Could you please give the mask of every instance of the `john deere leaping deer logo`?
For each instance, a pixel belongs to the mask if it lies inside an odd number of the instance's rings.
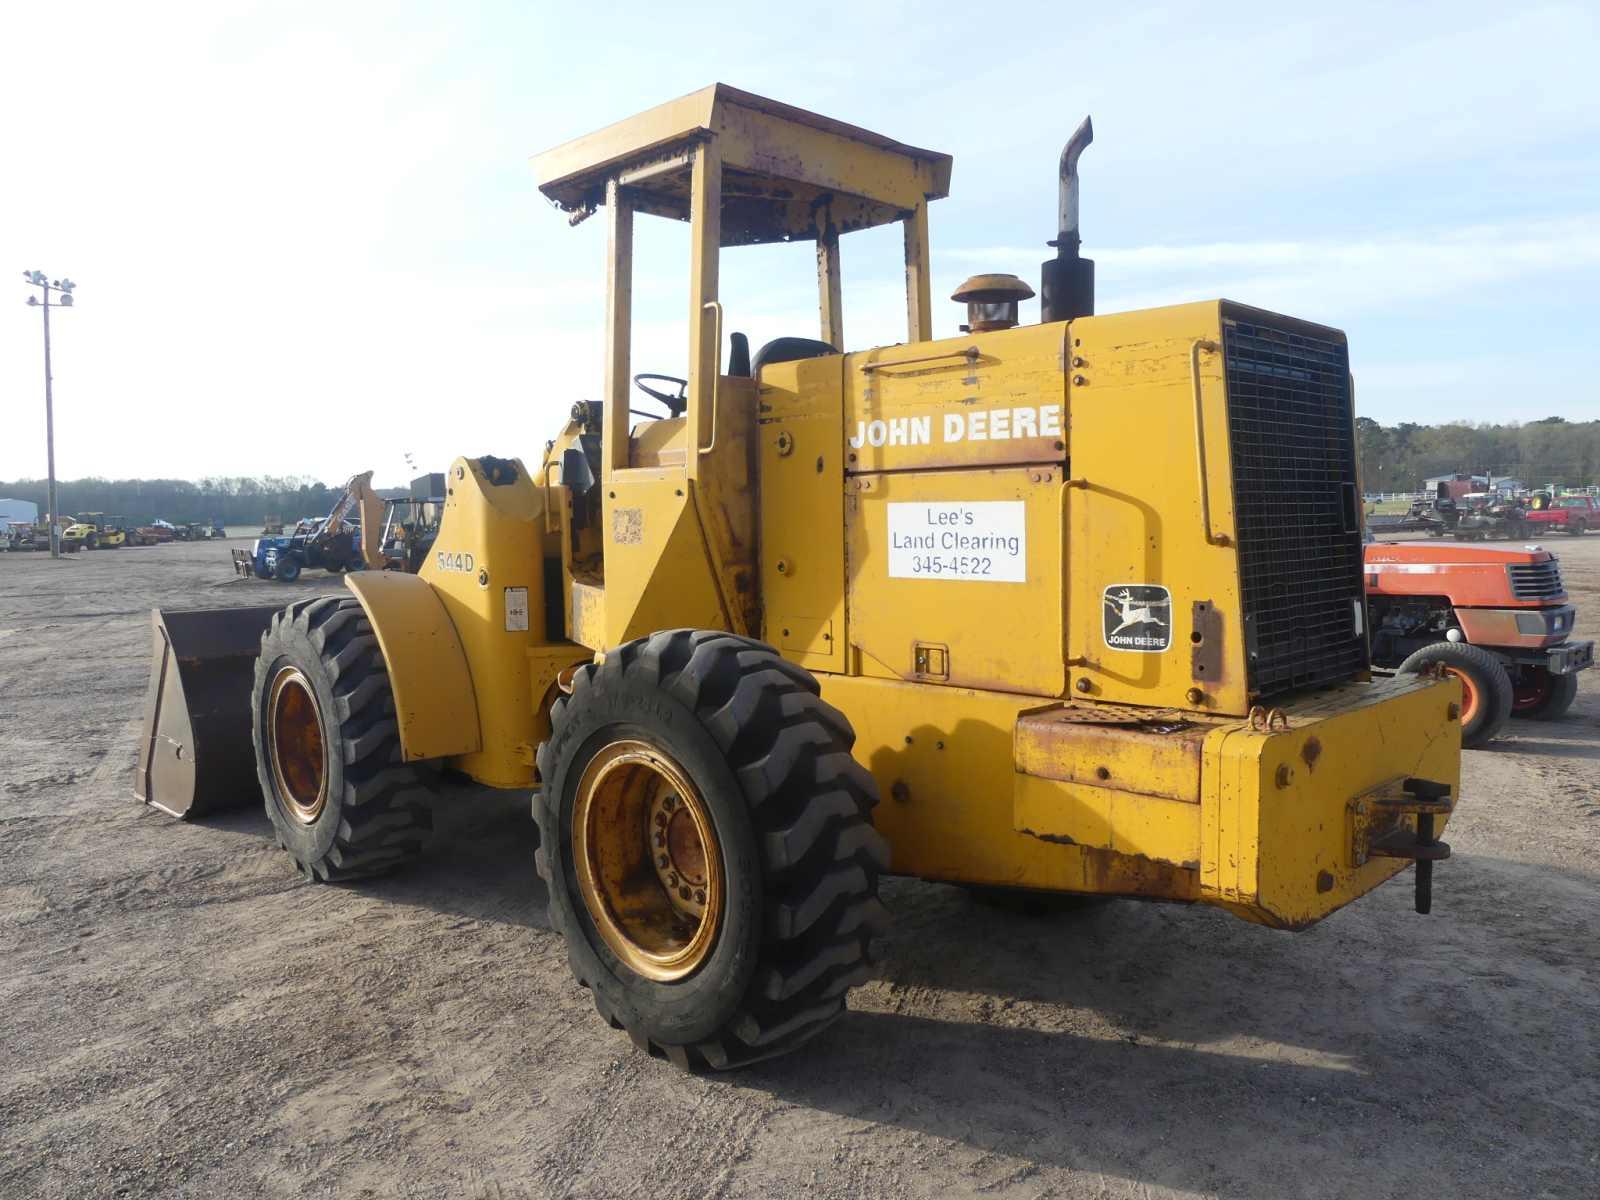
[[[1103,634],[1106,645],[1113,649],[1154,653],[1164,651],[1171,645],[1171,600],[1169,591],[1162,586],[1141,584],[1125,584],[1107,587],[1104,591],[1104,617]]]

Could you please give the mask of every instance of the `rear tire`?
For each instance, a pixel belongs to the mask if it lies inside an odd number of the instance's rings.
[[[1527,667],[1514,690],[1513,716],[1539,720],[1555,720],[1564,715],[1575,701],[1578,689],[1578,677],[1576,673],[1553,675],[1543,667]]]
[[[878,796],[871,776],[850,756],[854,735],[843,715],[820,699],[814,677],[759,642],[714,631],[678,630],[628,643],[576,672],[571,693],[553,705],[551,737],[538,752],[542,789],[535,805],[542,837],[535,864],[549,888],[550,921],[566,940],[571,968],[608,1024],[626,1031],[638,1047],[688,1070],[732,1068],[793,1050],[842,1014],[848,989],[871,975],[872,939],[887,923],[876,890],[889,850],[868,819]],[[681,855],[676,840],[650,842],[658,825],[670,840],[678,817],[663,822],[680,789],[703,834],[695,854]],[[707,881],[698,914],[677,904],[667,872],[682,861],[700,864],[693,887]],[[640,920],[653,904],[663,918]],[[638,828],[640,853],[625,831]],[[628,754],[636,766],[615,767]]]
[[[1586,532],[1587,526],[1585,522],[1581,520],[1576,520],[1567,524],[1566,529],[1569,534],[1575,536],[1581,536]]]
[[[298,602],[272,617],[255,668],[253,727],[258,779],[278,841],[308,879],[343,881],[386,872],[417,859],[432,822],[423,767],[402,762],[393,696],[381,651],[359,601],[353,597],[325,597]]]
[[[1402,672],[1419,673],[1426,667],[1439,664],[1461,681],[1463,692],[1461,719],[1462,747],[1469,749],[1479,748],[1501,733],[1509,720],[1513,701],[1513,688],[1510,678],[1500,660],[1483,648],[1466,643],[1438,642],[1417,651],[1403,661],[1398,669]]]

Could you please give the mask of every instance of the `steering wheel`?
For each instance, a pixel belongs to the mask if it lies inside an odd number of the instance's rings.
[[[665,407],[670,417],[682,416],[687,407],[687,380],[662,374],[642,373],[633,376],[633,382],[641,391]],[[649,387],[646,381],[653,381],[676,385],[678,390],[675,395]],[[635,415],[658,419],[657,414],[630,410]]]

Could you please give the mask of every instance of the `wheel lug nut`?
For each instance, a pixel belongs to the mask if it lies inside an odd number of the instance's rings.
[[[668,879],[669,886],[674,888],[678,887],[679,881],[677,873],[675,872],[669,872]]]
[[[668,795],[664,801],[664,807],[669,810],[675,807],[677,803],[677,798],[672,795]]]
[[[663,868],[667,867],[669,863],[669,857],[664,853],[658,856],[658,865]]]
[[[664,826],[667,822],[667,815],[663,812],[657,812],[655,819],[655,823],[659,826]]]
[[[666,841],[664,833],[658,832],[655,837],[655,844],[659,847],[664,847]]]
[[[688,887],[684,887],[679,890],[680,899],[687,901],[690,897],[690,893]]]
[[[706,900],[706,892],[702,889],[695,892],[695,900],[699,903],[704,904]]]

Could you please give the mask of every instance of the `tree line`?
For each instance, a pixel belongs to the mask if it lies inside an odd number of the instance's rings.
[[[1551,483],[1572,487],[1600,483],[1600,420],[1575,423],[1556,416],[1521,424],[1457,424],[1427,425],[1405,422],[1390,426],[1362,416],[1355,421],[1362,486],[1367,493],[1419,491],[1426,478],[1458,472],[1516,478],[1533,487]],[[123,517],[132,524],[147,524],[158,517],[175,523],[221,519],[227,525],[254,525],[270,514],[292,522],[300,517],[325,514],[338,498],[343,485],[322,483],[307,476],[206,477],[197,481],[90,478],[57,482],[62,514],[97,512]],[[0,497],[31,500],[45,513],[48,506],[45,480],[0,481]],[[406,489],[379,490],[382,495],[406,495]]]
[[[291,522],[301,517],[327,514],[341,493],[343,484],[329,485],[304,476],[210,477],[195,481],[168,479],[143,480],[90,478],[57,482],[57,494],[62,515],[96,512],[122,517],[132,525],[148,524],[158,518],[175,523],[223,521],[226,525],[259,525],[269,514]],[[48,509],[46,480],[0,481],[0,497],[33,501],[43,515]]]
[[[1422,425],[1406,422],[1388,427],[1364,416],[1355,421],[1363,491],[1370,493],[1419,491],[1427,478],[1458,473],[1517,479],[1532,488],[1550,484],[1572,487],[1600,484],[1600,420],[1575,423],[1556,416],[1521,424],[1465,424]]]

